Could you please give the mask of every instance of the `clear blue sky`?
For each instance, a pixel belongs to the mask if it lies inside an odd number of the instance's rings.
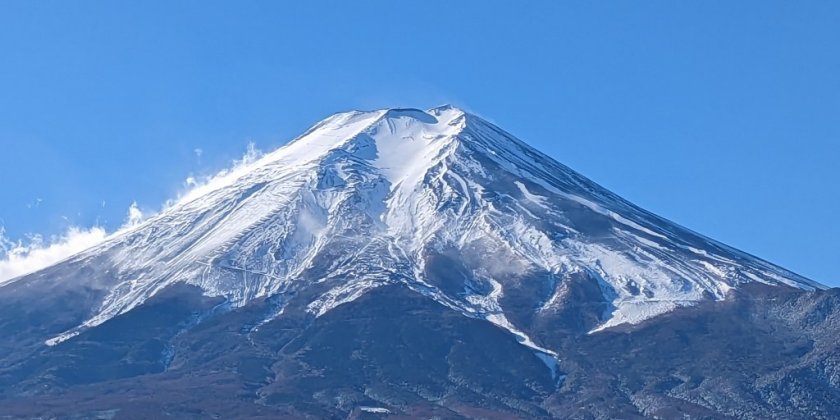
[[[336,111],[394,106],[429,107],[448,102],[478,113],[587,176],[644,207],[691,228],[826,283],[840,286],[840,164],[840,3],[835,1],[647,1],[643,2],[375,1],[354,2],[204,1],[4,1],[0,8],[0,221],[12,239],[29,233],[56,234],[70,226],[101,224],[111,229],[121,224],[131,201],[152,209],[176,194],[187,175],[212,173],[243,153],[249,140],[265,151],[279,146],[316,121]]]

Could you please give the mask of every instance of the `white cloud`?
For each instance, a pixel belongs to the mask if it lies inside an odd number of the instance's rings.
[[[0,270],[0,284],[6,281],[25,274],[31,273],[54,264],[95,245],[102,242],[107,236],[106,230],[98,226],[88,229],[81,229],[73,226],[63,235],[51,239],[47,245],[40,236],[32,236],[27,244],[22,241],[13,242],[6,238],[4,229],[0,227]]]
[[[131,205],[128,210],[128,218],[125,227],[133,227],[139,225],[144,219],[144,214],[139,208],[135,200]]]
[[[39,207],[40,205],[43,201],[41,198],[37,198],[33,200],[33,201],[28,204],[27,203],[27,208],[29,208],[30,209]]]
[[[245,172],[249,166],[264,156],[263,152],[256,148],[255,143],[251,142],[247,145],[246,151],[240,159],[233,160],[230,167],[222,170],[213,175],[199,177],[191,175],[185,179],[184,184],[185,189],[175,200],[171,200],[164,204],[164,209],[180,203],[185,203],[201,196],[210,191],[215,190],[233,181]]]
[[[103,227],[95,226],[87,229],[75,226],[71,226],[63,235],[54,236],[46,240],[40,235],[28,235],[25,241],[21,240],[13,241],[6,237],[4,228],[0,225],[0,284],[17,277],[37,271],[59,262],[103,242],[111,236]],[[144,219],[144,215],[135,201],[129,207],[126,221],[116,232],[139,225]]]
[[[143,212],[135,201],[129,207],[126,221],[118,230],[109,233],[103,227],[97,226],[89,228],[72,226],[62,235],[54,236],[46,240],[41,235],[29,235],[26,240],[13,241],[6,237],[4,228],[0,225],[0,284],[20,276],[34,272],[52,265],[99,244],[113,236],[121,234],[143,222],[149,216],[148,212]],[[250,142],[244,155],[239,159],[233,161],[231,167],[223,170],[214,175],[198,178],[191,176],[185,180],[186,191],[179,195],[178,199],[167,202],[163,208],[179,203],[189,201],[209,191],[231,182],[240,176],[248,166],[264,155]],[[200,149],[196,149],[196,156],[201,154]],[[106,203],[102,201],[100,206],[105,207]],[[40,204],[40,198],[35,203]]]

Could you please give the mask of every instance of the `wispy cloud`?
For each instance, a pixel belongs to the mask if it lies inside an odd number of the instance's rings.
[[[6,235],[5,229],[0,225],[0,284],[26,274],[32,273],[57,263],[103,242],[111,237],[121,234],[139,225],[150,217],[151,212],[142,210],[134,201],[128,209],[124,224],[114,232],[108,232],[101,226],[86,228],[75,226],[69,228],[64,234],[45,238],[40,235],[30,235],[24,240],[11,240]],[[264,155],[251,142],[242,157],[233,161],[230,167],[213,175],[200,177],[189,176],[184,183],[184,190],[176,199],[167,201],[164,205],[164,209],[180,203],[188,202],[214,189],[233,181],[246,171],[249,166]],[[202,153],[199,148],[195,152],[198,157]],[[32,205],[40,204],[41,200],[37,199]],[[102,201],[100,206],[105,207],[106,203]]]
[[[21,240],[14,242],[6,238],[4,229],[0,226],[0,269],[0,284],[6,281],[25,274],[31,273],[59,262],[75,254],[102,242],[108,235],[103,228],[96,226],[89,229],[84,229],[76,227],[72,227],[63,235],[45,240],[40,236],[36,235],[31,237],[27,244]]]
[[[128,210],[128,218],[125,227],[133,227],[139,225],[144,219],[144,214],[139,208],[136,201],[131,204]]]
[[[164,209],[180,203],[185,203],[193,200],[205,194],[210,191],[215,190],[233,181],[247,171],[248,167],[265,155],[263,152],[256,148],[255,144],[252,142],[247,145],[246,151],[241,158],[232,161],[231,165],[227,168],[220,171],[213,175],[203,176],[199,176],[191,175],[184,180],[184,191],[180,193],[176,199],[168,201],[164,206]]]
[[[63,234],[50,237],[46,239],[40,235],[30,235],[24,240],[18,240],[14,241],[7,238],[4,227],[0,226],[0,284],[17,277],[37,271],[59,262],[101,243],[113,235],[108,233],[102,226],[87,228],[72,226]],[[144,219],[144,215],[135,202],[129,207],[127,218],[123,226],[115,232],[117,233],[140,224]]]
[[[27,208],[29,208],[30,209],[39,207],[43,201],[41,198],[36,198],[31,202],[27,204]]]

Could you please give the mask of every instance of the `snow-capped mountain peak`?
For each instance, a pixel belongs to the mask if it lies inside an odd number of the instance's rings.
[[[587,290],[587,304],[599,305],[593,331],[627,323],[637,323],[666,312],[704,300],[720,300],[744,282],[757,282],[811,289],[822,286],[783,269],[699,235],[638,208],[485,121],[450,105],[429,110],[401,109],[338,113],[324,120],[287,145],[192,192],[168,210],[117,237],[66,262],[68,274],[89,266],[98,268],[88,279],[72,279],[106,291],[100,307],[86,323],[56,338],[53,344],[132,309],[171,284],[182,282],[200,286],[208,295],[225,297],[233,307],[278,294],[296,294],[313,316],[319,316],[382,285],[401,284],[469,317],[483,318],[516,334],[523,343],[551,355],[528,335],[524,320],[580,304],[578,290]],[[283,304],[266,321],[284,312]]]

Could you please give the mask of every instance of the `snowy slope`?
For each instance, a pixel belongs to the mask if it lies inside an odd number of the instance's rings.
[[[226,297],[234,308],[257,298],[292,292],[309,299],[307,309],[316,317],[377,287],[400,283],[468,316],[486,319],[516,334],[523,343],[550,355],[514,323],[503,299],[507,292],[539,277],[549,292],[535,297],[528,307],[537,312],[552,311],[568,303],[566,281],[579,274],[595,282],[608,306],[594,331],[646,319],[704,300],[723,300],[730,290],[750,281],[813,290],[822,286],[783,269],[699,235],[638,208],[485,121],[456,108],[447,106],[430,110],[400,109],[336,114],[319,123],[291,143],[191,193],[170,209],[102,244],[63,263],[69,267],[96,267],[99,274],[73,280],[108,291],[100,307],[87,322],[49,341],[52,345],[131,309],[173,283],[183,282],[199,286],[209,295]],[[458,284],[440,281],[439,273],[459,272]],[[441,262],[442,256],[451,256],[457,264]]]

